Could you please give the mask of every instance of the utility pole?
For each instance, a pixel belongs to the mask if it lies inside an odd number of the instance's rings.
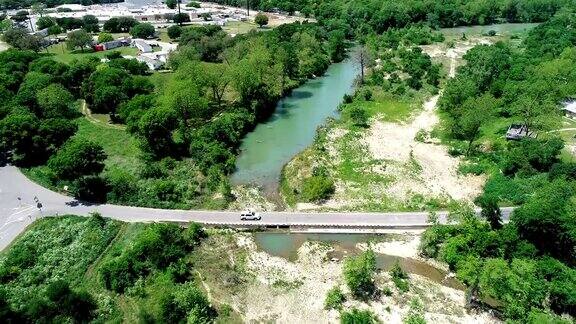
[[[181,10],[180,6],[181,0],[177,0],[178,11],[179,21],[179,25],[182,26],[182,21]]]

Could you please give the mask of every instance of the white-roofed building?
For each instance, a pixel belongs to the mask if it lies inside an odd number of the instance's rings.
[[[567,102],[562,109],[566,117],[573,119],[576,119],[576,101],[570,101],[572,102]]]

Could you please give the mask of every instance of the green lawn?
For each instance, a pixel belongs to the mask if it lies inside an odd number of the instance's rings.
[[[101,145],[108,156],[106,162],[106,171],[111,171],[115,169],[121,169],[130,172],[136,172],[142,163],[139,157],[141,150],[138,145],[138,141],[132,136],[124,130],[109,127],[90,122],[83,117],[78,119],[78,131],[75,135],[76,138],[83,138],[97,143]]]
[[[163,93],[162,92],[173,76],[175,74],[171,72],[153,72],[149,77],[150,80],[154,85],[155,92],[159,93]]]
[[[257,28],[257,25],[253,23],[249,22],[246,22],[238,21],[236,22],[228,22],[223,28],[224,31],[230,34],[243,34],[247,33],[252,30]]]
[[[94,56],[100,58],[104,58],[108,54],[116,51],[121,53],[123,55],[127,55],[136,56],[138,50],[133,47],[122,47],[107,51],[98,52],[94,52],[91,50],[86,49],[84,52],[76,50],[74,51],[69,51],[66,47],[66,43],[62,43],[53,45],[47,48],[47,52],[54,54],[54,59],[61,62],[65,63],[69,63],[75,59],[79,59],[91,56]]]

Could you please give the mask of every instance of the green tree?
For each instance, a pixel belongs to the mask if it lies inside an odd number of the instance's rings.
[[[76,111],[73,106],[74,96],[60,84],[52,84],[47,87],[38,91],[37,94],[37,101],[41,109],[41,115],[45,118],[71,118],[77,115]]]
[[[458,126],[458,131],[464,139],[468,141],[467,155],[469,155],[473,147],[473,143],[479,136],[481,127],[491,120],[491,116],[495,115],[495,110],[497,106],[496,98],[489,94],[480,97],[467,100],[463,105],[462,109],[463,111],[457,122]]]
[[[17,94],[15,98],[17,102],[30,108],[40,116],[41,115],[37,110],[37,95],[39,91],[45,88],[53,82],[53,78],[49,75],[44,73],[34,72],[30,72],[26,74],[26,75],[18,90]]]
[[[38,30],[41,30],[46,29],[52,26],[56,25],[56,21],[54,18],[46,16],[47,17],[41,17],[37,19],[36,23]]]
[[[42,44],[40,36],[31,35],[23,28],[17,27],[15,28],[11,28],[7,30],[3,33],[2,38],[6,43],[13,47],[17,49],[24,50],[31,50],[37,52],[42,48]]]
[[[182,27],[181,27],[177,25],[172,25],[174,26],[170,26],[167,30],[167,33],[170,38],[174,40],[180,37],[182,33]]]
[[[173,131],[177,125],[177,118],[175,113],[173,110],[164,108],[154,108],[147,111],[139,120],[137,133],[143,141],[145,150],[147,151],[156,157],[162,157],[169,156],[174,153],[175,147],[175,143],[172,136]]]
[[[175,9],[177,5],[177,1],[179,0],[166,0],[165,2],[166,6],[170,9]]]
[[[261,12],[260,12],[255,16],[254,21],[261,29],[263,26],[268,24],[269,20],[268,16]]]
[[[231,76],[231,70],[229,65],[225,64],[206,64],[202,66],[202,68],[205,74],[204,77],[205,81],[211,92],[213,102],[218,106],[221,106],[224,95],[229,85],[232,81]]]
[[[101,146],[92,142],[84,140],[77,139],[66,142],[58,152],[48,160],[48,165],[52,171],[56,174],[58,178],[68,180],[73,180],[86,175],[98,175],[104,168],[104,162],[107,156]]]
[[[489,222],[490,226],[493,230],[499,230],[502,226],[502,217],[501,211],[498,205],[498,197],[486,193],[477,198],[477,202],[481,208],[481,216]]]
[[[166,107],[176,113],[179,123],[179,127],[180,133],[186,145],[190,145],[190,138],[193,128],[200,126],[210,115],[210,111],[207,100],[204,96],[200,84],[195,80],[190,78],[185,80],[175,80],[169,84],[167,94],[164,98]]]
[[[86,15],[82,17],[82,19],[83,29],[89,33],[96,33],[100,31],[99,23],[98,18],[93,15]]]
[[[149,23],[140,23],[136,25],[130,30],[130,33],[133,37],[145,39],[153,37],[155,33],[155,29],[153,25]]]
[[[329,32],[328,44],[329,52],[332,62],[341,62],[345,57],[346,46],[345,43],[345,33],[341,30],[337,30]]]
[[[98,36],[98,42],[100,43],[109,42],[114,40],[114,38],[111,33],[101,32]]]
[[[543,253],[545,253],[571,264],[576,264],[576,225],[573,216],[573,208],[570,202],[573,198],[575,194],[574,186],[570,183],[563,179],[558,179],[540,189],[523,205],[514,211],[511,219],[517,227],[521,237],[532,243]]]
[[[0,152],[6,155],[10,154],[15,164],[33,164],[35,159],[34,155],[36,146],[35,135],[37,135],[38,125],[38,120],[36,116],[23,107],[19,109],[13,109],[4,119],[0,120]]]
[[[376,260],[374,252],[372,250],[368,250],[357,256],[350,256],[345,259],[343,272],[346,283],[354,296],[361,298],[367,298],[373,294],[375,290],[374,277],[376,270]]]
[[[91,36],[84,30],[78,30],[67,33],[66,45],[68,49],[71,50],[78,48],[83,51],[86,47],[90,47],[93,41]]]

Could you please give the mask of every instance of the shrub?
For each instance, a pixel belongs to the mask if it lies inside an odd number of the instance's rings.
[[[330,178],[323,176],[313,176],[304,180],[301,195],[304,200],[308,202],[316,202],[320,201],[325,200],[331,197],[335,190],[334,182]]]
[[[174,224],[151,224],[146,227],[134,240],[132,245],[121,254],[103,264],[100,270],[100,276],[106,288],[121,293],[134,284],[138,278],[143,277],[156,270],[164,270],[183,257],[191,250],[192,245],[190,239],[185,237],[181,228]],[[194,228],[194,234],[187,234],[195,239],[199,237],[198,230]]]
[[[372,100],[373,94],[371,90],[367,88],[363,88],[359,93],[359,95],[363,100],[368,101]]]
[[[260,26],[258,27],[264,27],[262,26],[267,25],[269,20],[267,16],[263,13],[259,12],[255,17],[255,18],[254,22]]]
[[[167,29],[167,33],[170,38],[172,39],[176,39],[181,36],[182,32],[182,28],[181,27],[177,25],[173,25]]]
[[[404,292],[408,291],[409,287],[407,279],[409,278],[407,274],[401,267],[398,261],[397,260],[390,271],[390,274],[392,278],[392,280],[396,286],[400,291]]]
[[[550,181],[554,180],[555,179],[563,177],[569,180],[576,180],[576,162],[569,162],[567,163],[557,163],[553,165],[552,166],[549,172],[548,177]]]
[[[350,119],[355,125],[364,127],[368,124],[369,116],[368,112],[363,108],[358,106],[353,106],[348,109],[348,115]]]
[[[464,175],[472,174],[477,175],[478,175],[482,174],[486,172],[488,168],[488,165],[481,163],[461,163],[458,168],[458,172]]]
[[[340,324],[368,324],[377,323],[377,317],[369,310],[360,310],[354,307],[352,310],[345,312],[341,312],[340,317]]]
[[[343,102],[346,104],[352,103],[353,101],[353,96],[349,95],[350,94],[345,94],[343,97]]]
[[[345,259],[344,266],[344,278],[353,295],[360,298],[366,298],[373,294],[375,290],[374,277],[376,270],[376,261],[374,252],[372,250],[368,250],[357,256],[352,256]]]
[[[427,131],[423,129],[419,129],[416,134],[414,139],[419,142],[420,142],[424,143],[429,136],[428,132]]]
[[[75,187],[74,195],[76,199],[98,203],[102,203],[106,202],[106,198],[108,191],[108,186],[106,182],[102,177],[96,176],[86,176],[78,179],[75,183]]]
[[[331,289],[328,292],[326,296],[325,303],[325,309],[341,309],[342,305],[342,304],[345,300],[345,296],[344,295],[338,286],[336,286]]]

